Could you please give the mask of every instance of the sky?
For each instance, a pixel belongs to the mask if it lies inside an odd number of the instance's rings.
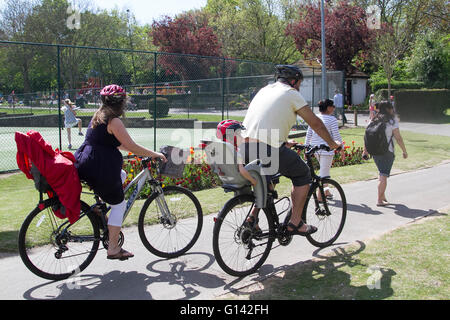
[[[163,16],[167,15],[173,17],[177,14],[193,9],[199,9],[206,6],[207,0],[92,0],[92,4],[103,9],[112,9],[116,8],[121,9],[129,9],[135,16],[139,25],[150,24],[154,21],[152,20],[157,20]]]

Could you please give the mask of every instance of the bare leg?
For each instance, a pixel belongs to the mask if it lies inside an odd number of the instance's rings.
[[[382,204],[384,200],[385,202],[386,200],[385,193],[387,186],[387,177],[385,176],[380,175],[379,177],[378,192],[378,204]]]
[[[121,227],[116,226],[108,225],[109,237],[109,241],[107,253],[109,255],[117,254],[120,250],[120,249],[118,244]]]
[[[67,128],[67,132],[68,140],[69,145],[71,146],[71,128]]]
[[[82,121],[81,120],[79,121],[78,122],[79,133],[82,133]]]
[[[291,194],[292,202],[292,214],[289,222],[297,226],[301,222],[301,217],[308,192],[310,187],[309,185],[297,187],[293,186]],[[304,232],[308,230],[308,225],[304,224],[303,226],[299,228],[299,232]]]

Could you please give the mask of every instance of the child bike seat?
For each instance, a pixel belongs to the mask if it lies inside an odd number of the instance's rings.
[[[213,141],[205,147],[205,151],[208,162],[213,170],[219,177],[223,184],[223,189],[232,191],[236,194],[251,194],[251,183],[240,174],[236,151],[230,143],[219,141]],[[256,198],[256,202],[255,204],[257,208],[264,208],[266,204],[267,194],[267,182],[261,175],[261,165],[259,160],[255,160],[244,167],[249,171],[249,173],[257,182],[253,192]]]

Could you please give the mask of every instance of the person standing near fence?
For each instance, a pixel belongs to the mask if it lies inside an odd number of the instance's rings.
[[[63,105],[62,109],[64,112],[65,119],[64,124],[67,131],[68,143],[68,149],[72,149],[71,138],[71,128],[77,125],[78,125],[79,131],[78,135],[83,136],[82,129],[82,121],[80,118],[76,118],[75,104],[69,99],[65,99],[67,100],[64,100],[64,107]]]
[[[335,93],[333,100],[334,106],[336,107],[338,116],[339,115],[342,115],[343,123],[343,124],[347,123],[347,120],[345,115],[344,108],[343,96],[336,88]]]
[[[327,99],[325,100],[319,101],[319,109],[320,113],[317,115],[323,122],[333,140],[342,143],[342,138],[339,132],[337,119],[333,115],[335,110],[335,106],[332,100]],[[320,166],[320,171],[319,176],[324,177],[329,177],[332,164],[335,152],[333,150],[329,151],[321,150],[315,153],[315,156],[319,162]],[[324,139],[322,138],[309,126],[307,132],[305,142],[306,145],[319,145],[324,144],[328,145]],[[328,189],[325,189],[325,196],[331,199],[332,195]],[[318,195],[318,201],[323,201],[320,192]],[[341,148],[341,155],[343,156],[345,150]]]

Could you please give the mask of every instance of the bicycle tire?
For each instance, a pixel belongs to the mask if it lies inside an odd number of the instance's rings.
[[[259,215],[259,226],[265,237],[258,237],[254,230],[243,225],[248,214],[255,202],[255,197],[252,195],[239,195],[227,201],[218,215],[213,228],[213,250],[216,261],[223,271],[233,276],[240,277],[246,276],[255,272],[266,260],[270,252],[275,236],[274,223],[271,213],[266,209],[260,210]],[[261,250],[257,250],[256,254],[253,253],[254,248],[261,246]],[[252,257],[248,258],[251,253]]]
[[[47,199],[30,212],[24,221],[19,232],[18,246],[20,256],[26,267],[32,272],[39,277],[51,280],[63,280],[75,275],[84,270],[93,260],[98,250],[100,239],[100,234],[97,222],[93,216],[89,213],[90,208],[86,203],[81,202],[81,214],[86,213],[79,220],[70,225],[66,219],[62,220],[55,217],[52,211],[51,206],[55,204],[55,199]],[[67,224],[70,231],[70,239],[58,240],[58,236],[55,232],[62,224]],[[94,240],[84,248],[83,242],[72,242],[69,240],[76,238],[78,233],[78,237],[89,237]],[[64,252],[59,252],[61,248],[60,242],[67,241]],[[48,269],[45,263],[49,264]],[[31,244],[29,238],[33,240]]]
[[[309,192],[304,208],[302,218],[305,223],[311,224],[317,227],[318,231],[306,237],[311,244],[317,247],[323,248],[332,245],[337,239],[341,233],[345,224],[347,209],[347,204],[345,194],[341,186],[334,180],[325,177],[322,182],[330,187],[333,191],[333,199],[326,199],[328,211],[325,207],[323,203],[319,203],[319,207],[317,207],[316,199],[314,195],[321,188],[317,182],[313,184]]]
[[[158,207],[155,200],[158,195],[154,193],[146,200],[142,208],[139,216],[138,227],[139,235],[144,246],[152,253],[160,257],[167,258],[174,258],[182,255],[190,249],[196,242],[200,235],[203,223],[203,214],[201,206],[198,200],[192,192],[182,187],[176,186],[168,186],[163,188],[164,199],[165,199],[171,213],[175,215],[176,219],[176,224],[171,226],[163,221]],[[151,215],[156,213],[156,217]],[[167,240],[167,244],[162,242]]]

